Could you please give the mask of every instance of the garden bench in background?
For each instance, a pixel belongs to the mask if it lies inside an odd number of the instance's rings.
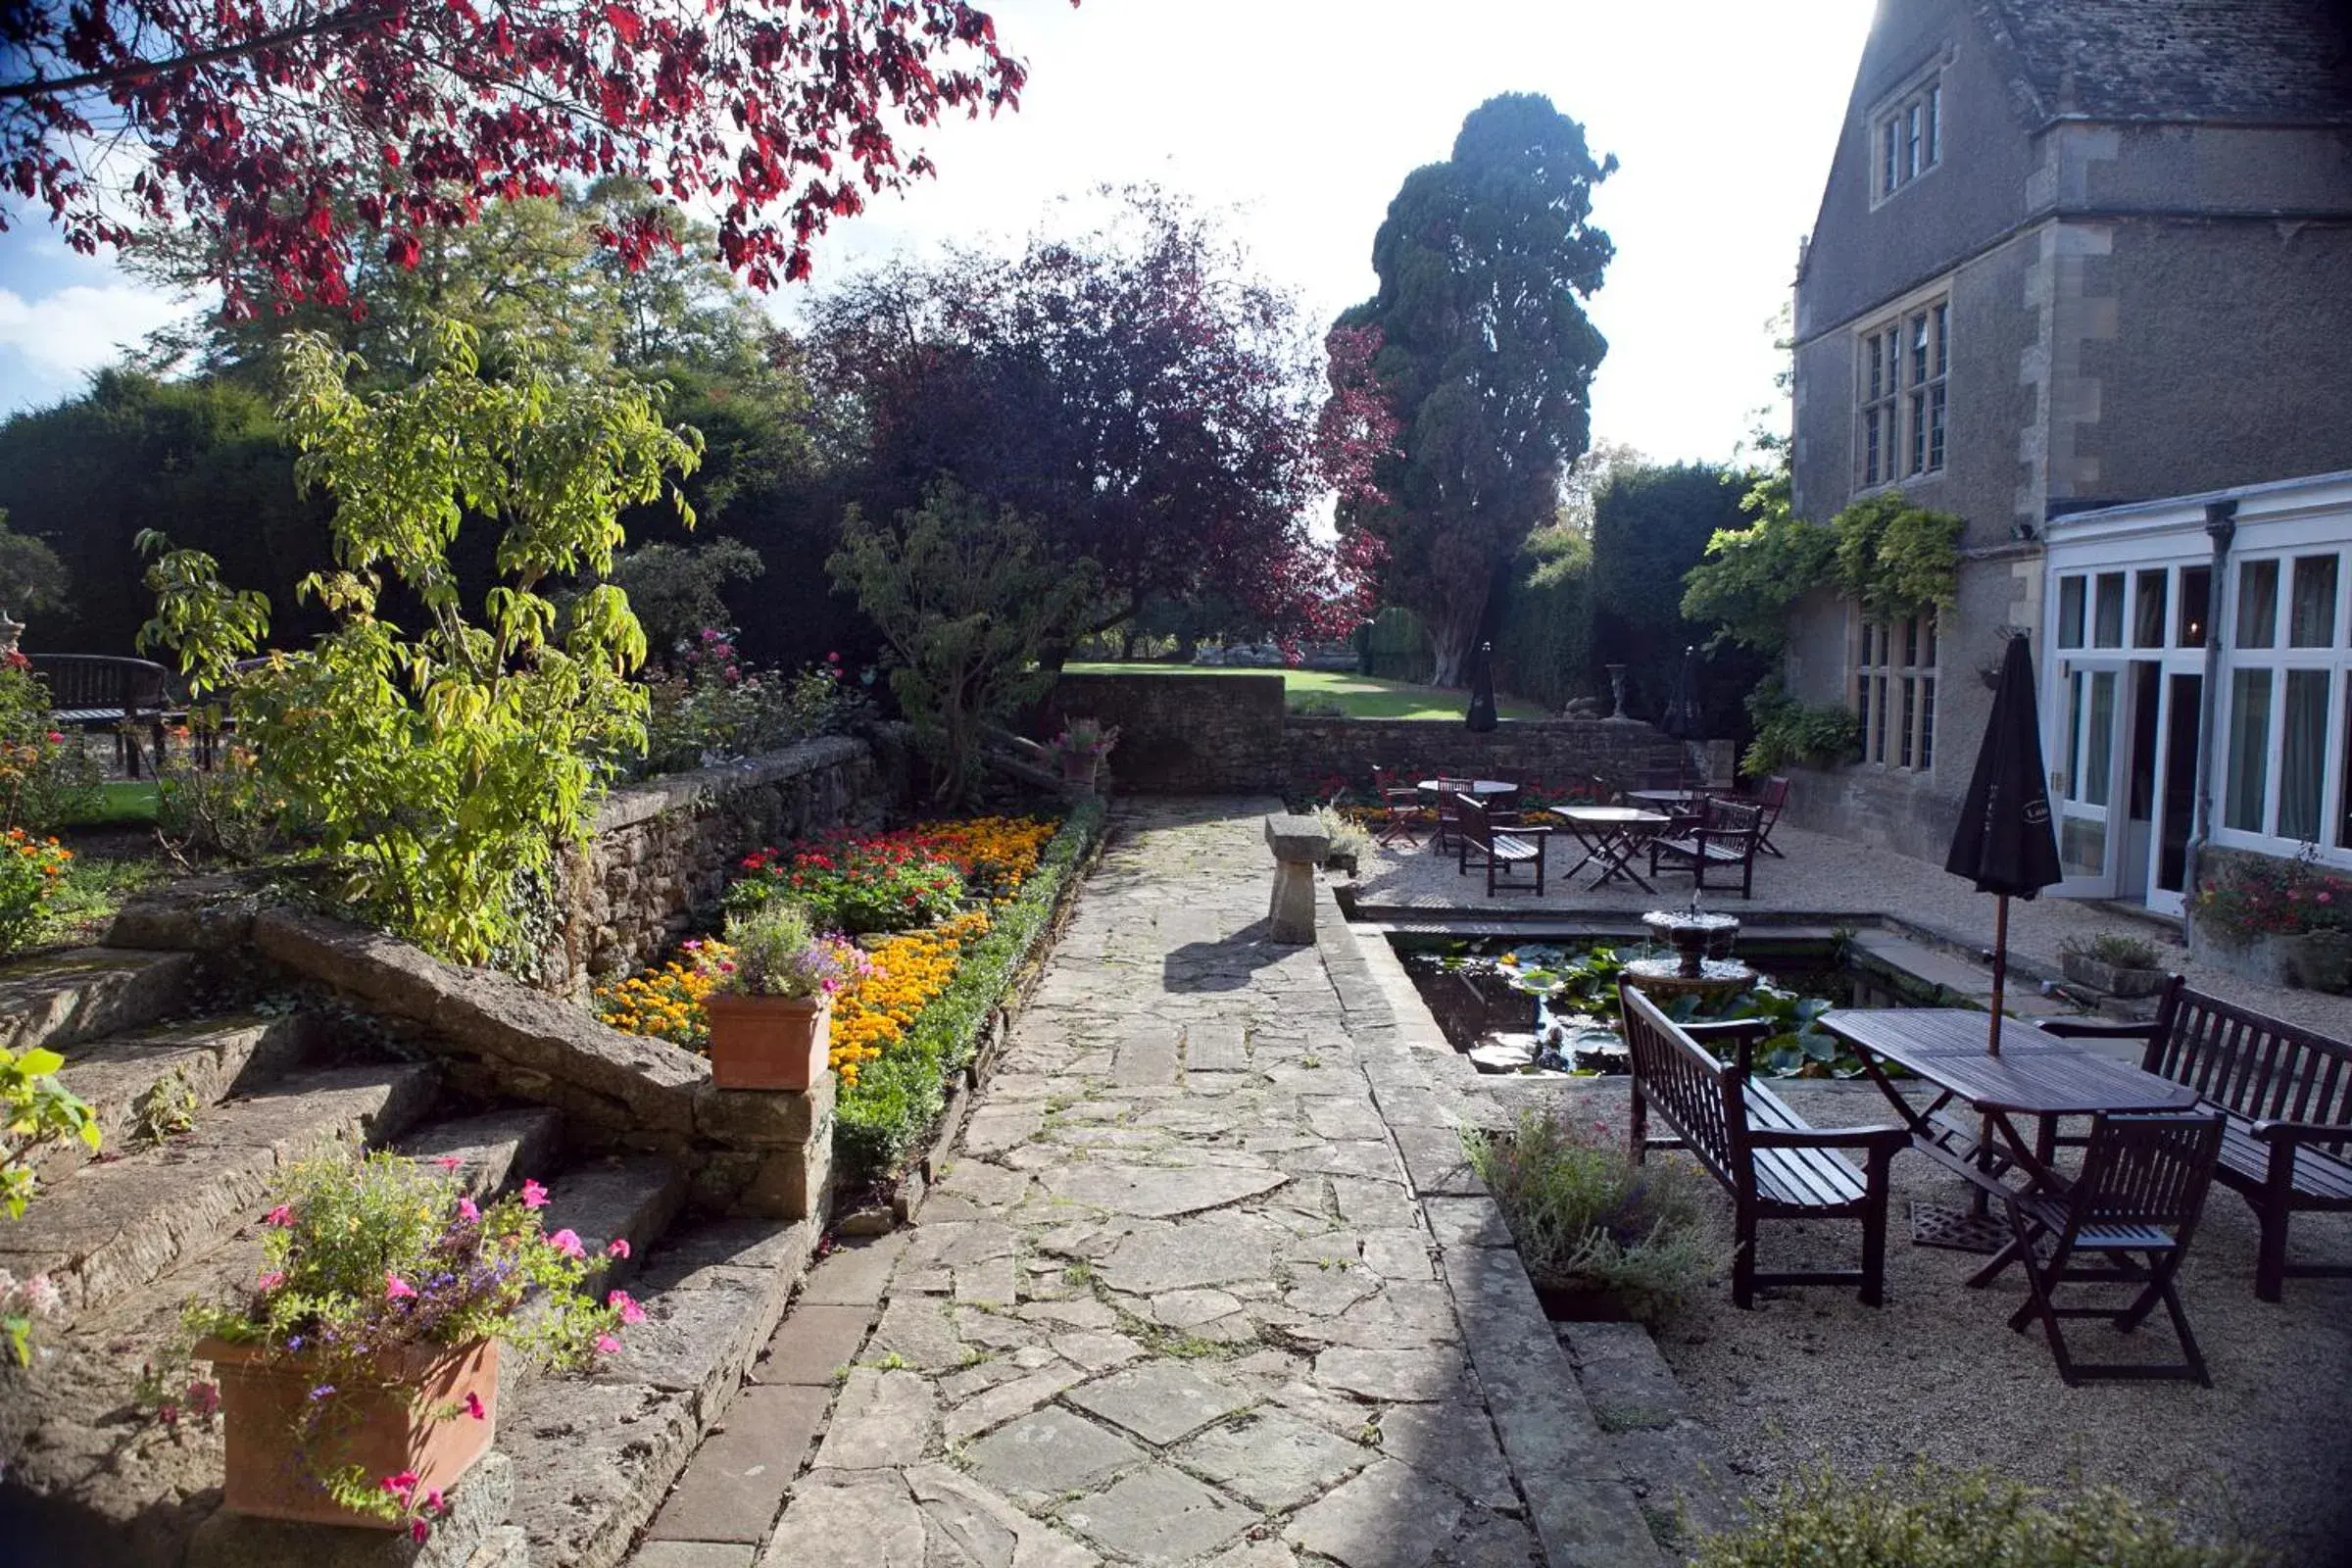
[[[1535,895],[1543,896],[1545,876],[1545,851],[1552,829],[1518,825],[1515,813],[1505,822],[1497,820],[1497,812],[1471,795],[1456,795],[1451,799],[1457,837],[1457,874],[1465,874],[1475,854],[1486,868],[1487,896],[1494,897],[1498,891],[1498,873],[1506,886],[1512,865],[1532,865]]]
[[[1890,1159],[1910,1143],[1909,1130],[1893,1125],[1814,1129],[1751,1074],[1754,1042],[1773,1027],[1755,1020],[1693,1025],[1676,1025],[1637,988],[1620,983],[1621,1011],[1632,1063],[1630,1152],[1638,1162],[1649,1149],[1686,1149],[1733,1195],[1735,1205],[1734,1301],[1749,1308],[1756,1285],[1856,1284],[1864,1304],[1881,1306]],[[1765,1273],[1756,1267],[1756,1231],[1763,1219],[1858,1219],[1862,1226],[1861,1267],[1850,1271]],[[1647,1132],[1647,1115],[1653,1109],[1680,1137],[1652,1139]],[[1732,1040],[1737,1059],[1726,1064],[1701,1042]],[[1859,1169],[1840,1150],[1860,1151],[1866,1163]]]
[[[2147,1042],[2140,1068],[2196,1091],[2207,1107],[2225,1114],[2217,1179],[2243,1196],[2257,1214],[2260,1232],[2255,1294],[2264,1301],[2280,1301],[2285,1277],[2352,1277],[2352,1264],[2289,1264],[2286,1254],[2289,1222],[2294,1212],[2352,1211],[2352,1046],[2189,988],[2176,975],[2162,992],[2154,1019],[2146,1024],[2097,1024],[2046,1019],[2039,1026],[2048,1033],[2075,1038],[2141,1039]]]
[[[1703,817],[1686,827],[1673,828],[1648,844],[1650,874],[1658,875],[1663,860],[1671,867],[1690,870],[1694,880],[1694,891],[1707,889],[1709,869],[1739,870],[1740,897],[1751,898],[1754,863],[1762,833],[1759,808],[1710,796],[1703,801]]]
[[[143,660],[107,656],[38,654],[27,656],[33,672],[44,680],[50,694],[53,720],[61,729],[71,724],[85,731],[103,727],[115,733],[119,762],[126,778],[139,776],[140,750],[135,728],[143,723],[149,729],[156,762],[163,759],[166,744],[167,673],[163,665]]]

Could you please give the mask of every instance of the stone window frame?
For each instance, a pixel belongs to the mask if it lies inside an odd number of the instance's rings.
[[[1877,210],[1942,167],[1941,150],[1946,124],[1941,92],[1942,60],[1905,79],[1901,86],[1881,99],[1865,121],[1869,128],[1867,173],[1871,209]]]
[[[1949,386],[1953,318],[1948,280],[1940,280],[1869,319],[1855,334],[1855,484],[1857,493],[1941,477],[1948,460]]]
[[[1925,774],[1933,772],[1936,753],[1935,732],[1941,640],[1933,611],[1898,622],[1874,622],[1857,612],[1850,620],[1847,697],[1859,722],[1863,761],[1897,771]]]

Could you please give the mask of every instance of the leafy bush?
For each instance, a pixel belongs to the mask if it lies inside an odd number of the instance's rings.
[[[543,592],[561,575],[611,569],[624,507],[674,494],[666,477],[698,462],[698,444],[662,424],[648,391],[553,376],[511,344],[512,373],[485,380],[473,332],[442,321],[423,376],[401,389],[362,396],[347,382],[355,365],[316,334],[288,338],[284,420],[302,451],[301,478],[333,494],[336,565],[302,584],[336,618],[336,628],[302,654],[278,653],[232,684],[239,734],[253,744],[265,786],[293,802],[345,873],[344,896],[400,934],[451,959],[475,963],[526,948],[531,916],[526,890],[545,884],[560,841],[577,842],[591,827],[597,788],[616,760],[643,748],[646,696],[626,678],[644,657],[644,638],[620,589],[595,586],[561,611]],[[270,609],[259,594],[226,590],[211,556],[166,550],[148,576],[158,607],[140,641],[173,648],[196,695],[223,684],[233,662],[261,646]],[[499,583],[482,598],[483,624],[467,618],[449,555],[465,517],[497,519]],[[412,638],[377,613],[386,575],[422,604],[425,627]]]
[[[1681,1307],[1703,1287],[1721,1259],[1703,1226],[1697,1179],[1666,1161],[1637,1165],[1601,1123],[1589,1130],[1535,1110],[1527,1110],[1507,1137],[1467,1129],[1462,1137],[1470,1164],[1498,1203],[1530,1275],[1540,1287],[1604,1293],[1640,1321],[1656,1321]]]
[[[1849,760],[1859,755],[1861,739],[1858,717],[1841,706],[1808,707],[1787,696],[1777,679],[1767,679],[1747,697],[1747,710],[1755,726],[1753,738],[1742,754],[1740,771],[1748,778],[1765,778],[1795,762],[1827,764]]]
[[[835,1150],[850,1180],[874,1180],[893,1174],[944,1109],[946,1077],[970,1061],[988,1018],[1048,924],[1061,889],[1101,831],[1105,808],[1098,798],[1081,801],[1044,851],[1038,864],[1010,901],[997,905],[988,934],[964,951],[945,991],[924,1007],[901,1040],[862,1069],[855,1084],[844,1083],[837,1113]]]
[[[848,679],[837,655],[793,674],[748,666],[742,662],[731,631],[708,626],[674,650],[666,669],[646,683],[649,700],[646,747],[631,770],[639,776],[694,769],[776,750],[798,741],[844,731],[870,706],[860,684]]]
[[[1576,698],[1589,695],[1593,684],[1592,638],[1592,542],[1588,531],[1572,526],[1551,526],[1531,533],[1509,570],[1494,642],[1497,687],[1532,700],[1555,713]]]
[[[37,839],[17,826],[0,831],[0,955],[16,952],[33,942],[45,923],[50,903],[73,858],[71,852],[61,847],[54,838]]]
[[[839,937],[815,932],[806,910],[794,903],[777,901],[729,921],[726,934],[732,959],[723,966],[716,990],[750,996],[801,999],[832,995],[871,974],[875,966],[855,945]]]
[[[51,1140],[76,1139],[94,1152],[100,1147],[101,1131],[87,1104],[56,1081],[55,1073],[66,1064],[63,1055],[35,1046],[18,1053],[0,1047],[0,1206],[11,1219],[21,1218],[36,1190],[37,1180],[24,1156],[32,1147]]]
[[[167,846],[183,858],[203,857],[253,864],[287,846],[293,802],[267,786],[249,747],[233,742],[223,748],[210,770],[197,767],[183,756],[157,765],[157,832]]]
[[[902,837],[840,835],[789,853],[768,850],[758,852],[741,861],[742,877],[728,889],[724,903],[730,913],[745,914],[783,899],[801,906],[814,926],[853,933],[899,931],[934,923],[955,913],[964,898],[964,882],[953,864]]]
[[[383,1358],[409,1346],[460,1347],[490,1337],[551,1366],[575,1366],[619,1349],[618,1326],[643,1320],[643,1309],[618,1290],[598,1300],[582,1288],[603,1265],[569,1229],[544,1235],[539,1212],[548,1198],[536,1181],[489,1206],[476,1205],[451,1174],[461,1161],[445,1156],[439,1169],[384,1150],[356,1163],[332,1153],[300,1162],[282,1177],[265,1226],[265,1267],[254,1286],[230,1303],[192,1301],[186,1315],[190,1331],[235,1344],[265,1346],[271,1359],[295,1357],[317,1386],[303,1416],[306,1458],[323,1489],[344,1506],[392,1520],[419,1516],[421,1502],[385,1479],[334,1463],[339,1419],[350,1420],[351,1400],[336,1394],[380,1382]],[[482,1418],[479,1408],[415,1411],[421,1419]],[[627,1243],[615,1241],[607,1251],[625,1256]]]
[[[1293,716],[1311,717],[1344,718],[1349,715],[1348,707],[1342,699],[1330,693],[1309,692],[1288,699],[1287,711]]]
[[[2088,939],[2069,937],[2061,945],[2062,955],[2085,958],[2120,969],[2152,970],[2164,967],[2162,956],[2155,945],[2141,938],[2107,934],[2101,934]]]
[[[2199,923],[2235,936],[2288,935],[2330,930],[2352,930],[2352,879],[2322,871],[2316,863],[2316,845],[2292,859],[2253,855],[2209,858],[2195,905]]]
[[[1372,836],[1356,819],[1330,806],[1318,806],[1313,813],[1329,837],[1330,854],[1338,857],[1361,858],[1369,858],[1375,845]]]
[[[1788,511],[1786,489],[1767,484],[1752,491],[1742,506],[1761,519],[1746,527],[1719,529],[1708,544],[1706,558],[1686,574],[1681,612],[1690,619],[1717,625],[1719,637],[1776,656],[1786,644],[1788,614],[1805,592],[1826,586],[1861,606],[1873,620],[1900,620],[1955,602],[1963,518],[1912,505],[1899,491],[1883,492],[1855,502],[1825,524],[1794,516]]]
[[[2109,1487],[2063,1492],[2038,1490],[1986,1470],[1952,1473],[1922,1466],[1900,1483],[1883,1473],[1852,1482],[1824,1470],[1786,1486],[1743,1528],[1710,1537],[1698,1547],[1698,1568],[2257,1568],[2273,1560],[2267,1553],[2241,1546],[2202,1546],[2183,1542],[2172,1520]]]
[[[12,653],[0,660],[0,825],[45,832],[74,819],[97,812],[104,802],[99,766],[87,756],[82,737],[54,729],[51,692],[22,654]]]

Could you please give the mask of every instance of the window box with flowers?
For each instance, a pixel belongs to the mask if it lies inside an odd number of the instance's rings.
[[[718,1088],[807,1092],[827,1070],[831,1011],[836,994],[874,973],[874,962],[846,937],[813,931],[808,912],[796,904],[780,901],[733,918],[727,927],[726,956],[716,959],[719,975],[702,1002],[708,1021],[712,1083]]]
[[[2187,923],[2191,951],[2196,956],[2244,977],[2275,985],[2335,993],[2352,992],[2352,878],[2320,869],[2312,851],[2292,859],[2230,851],[2207,850],[2197,895]]]
[[[422,1541],[459,1479],[489,1449],[494,1438],[501,1345],[554,1367],[579,1366],[619,1349],[618,1328],[644,1319],[643,1308],[617,1289],[598,1298],[582,1287],[602,1264],[569,1230],[542,1232],[546,1189],[527,1180],[519,1192],[485,1206],[467,1195],[454,1175],[455,1158],[422,1165],[381,1151],[358,1162],[328,1153],[291,1167],[266,1219],[264,1272],[235,1301],[190,1303],[187,1324],[199,1337],[193,1354],[215,1368],[225,1431],[227,1507],[238,1512],[291,1521],[403,1529]],[[625,1257],[627,1243],[615,1240],[607,1252]]]

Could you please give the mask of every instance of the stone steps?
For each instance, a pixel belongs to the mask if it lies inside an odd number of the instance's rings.
[[[432,1069],[416,1063],[330,1068],[288,1075],[253,1096],[230,1100],[200,1119],[193,1131],[157,1147],[85,1166],[38,1198],[23,1217],[0,1234],[0,1264],[20,1278],[47,1273],[73,1314],[105,1305],[155,1280],[181,1259],[210,1251],[241,1224],[279,1169],[338,1143],[355,1145],[386,1142],[416,1120],[430,1103],[437,1085]]]
[[[54,1049],[142,1027],[186,1008],[195,973],[193,954],[90,948],[0,965],[0,1050],[21,1051],[41,1045]]]
[[[102,1132],[102,1153],[131,1152],[144,1109],[175,1100],[184,1114],[200,1120],[205,1109],[238,1094],[247,1094],[310,1057],[321,1031],[314,1015],[236,1013],[190,1022],[162,1025],[61,1048],[69,1064],[58,1073],[58,1082],[89,1104]],[[78,1140],[53,1141],[33,1153],[35,1173],[43,1183],[56,1183],[93,1156]]]

